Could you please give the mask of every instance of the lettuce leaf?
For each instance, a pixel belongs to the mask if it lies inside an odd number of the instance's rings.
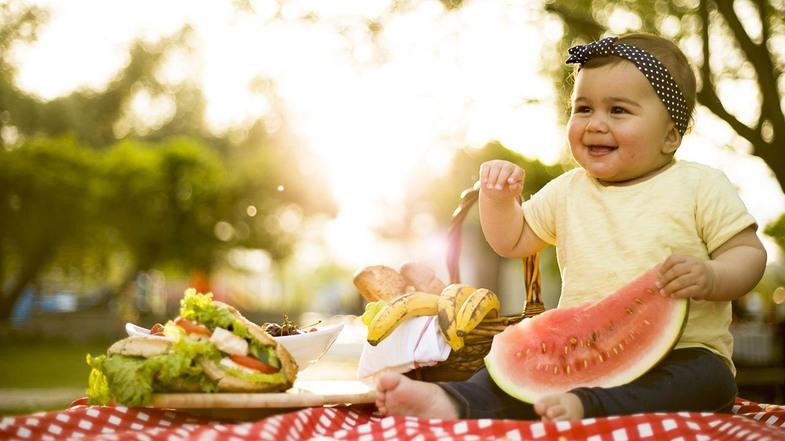
[[[261,372],[251,372],[234,368],[221,364],[220,368],[224,370],[231,375],[250,382],[273,384],[283,384],[286,380],[282,372],[278,372],[270,374],[266,374]]]
[[[112,401],[129,406],[141,406],[149,403],[152,391],[152,380],[153,372],[149,369],[145,369],[145,363],[147,359],[117,355],[88,357],[88,363],[93,367],[87,392],[91,404],[107,404]]]
[[[187,319],[203,324],[212,330],[216,327],[221,327],[227,329],[237,321],[229,311],[214,304],[212,298],[212,293],[203,294],[198,292],[192,288],[185,290],[185,294],[181,302],[180,316]]]
[[[274,348],[270,346],[263,346],[253,341],[249,345],[249,352],[252,356],[273,367],[277,369],[281,369],[281,364],[278,358]]]
[[[243,338],[253,340],[252,336],[243,323],[238,320],[229,310],[219,307],[213,303],[212,293],[203,294],[198,292],[192,288],[185,290],[185,294],[181,302],[180,316],[186,319],[194,321],[204,325],[211,329],[218,327],[226,329]]]
[[[187,337],[174,341],[173,350],[167,353],[146,358],[115,354],[95,357],[87,355],[87,362],[93,368],[89,377],[87,393],[91,404],[106,404],[112,401],[128,406],[141,406],[149,404],[153,392],[185,388],[199,390],[206,392],[215,392],[218,386],[205,375],[200,365],[193,361],[198,357],[220,359],[221,355],[215,347],[208,341]]]
[[[204,325],[211,329],[218,327],[224,328],[249,341],[249,352],[255,357],[276,368],[280,368],[281,364],[275,353],[274,348],[262,345],[254,338],[244,324],[226,309],[215,306],[211,293],[204,294],[198,293],[194,288],[188,288],[181,302],[180,316],[189,320],[195,321]]]
[[[87,354],[86,359],[87,364],[92,367],[88,381],[88,387],[86,391],[90,404],[106,405],[113,399],[108,385],[108,381],[103,372],[103,362],[106,357],[103,355],[97,357],[93,357],[89,354]]]

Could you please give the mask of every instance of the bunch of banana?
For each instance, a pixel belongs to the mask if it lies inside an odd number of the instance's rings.
[[[461,337],[467,334],[480,324],[483,319],[487,317],[497,317],[500,309],[500,302],[498,296],[493,292],[485,288],[481,288],[472,293],[461,306],[456,318],[457,324],[457,335]]]
[[[464,284],[451,284],[443,289],[441,293],[438,297],[438,323],[440,332],[445,340],[452,349],[456,351],[460,350],[464,345],[463,337],[458,335],[458,329],[457,316],[461,307],[475,290],[475,288]]]
[[[361,318],[368,328],[367,342],[374,346],[391,334],[398,325],[410,318],[419,316],[436,315],[441,335],[454,351],[460,351],[464,346],[464,336],[480,324],[485,317],[494,317],[499,314],[500,302],[496,294],[486,288],[479,289],[463,284],[451,284],[443,289],[440,295],[419,291],[404,294],[388,302],[382,300],[368,303]]]
[[[375,314],[368,325],[368,332],[367,341],[374,346],[391,334],[396,327],[407,319],[413,317],[437,314],[440,295],[423,292],[415,291],[400,296],[385,304]]]

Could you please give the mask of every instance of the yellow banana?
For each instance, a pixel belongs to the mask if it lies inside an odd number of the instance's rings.
[[[367,341],[374,346],[391,334],[394,329],[401,323],[407,319],[412,317],[428,315],[435,315],[438,310],[439,295],[422,292],[411,292],[398,297],[391,302],[385,305],[373,318],[368,326],[368,332]]]
[[[500,302],[498,296],[493,292],[487,289],[483,288],[473,292],[461,307],[457,315],[457,335],[462,336],[467,334],[477,326],[486,316],[490,315],[493,317],[498,315],[500,307]]]
[[[445,340],[452,349],[457,351],[464,347],[464,339],[457,334],[457,324],[456,319],[457,313],[462,305],[471,294],[475,291],[475,288],[464,284],[451,284],[442,290],[438,300],[438,321],[440,332]]]

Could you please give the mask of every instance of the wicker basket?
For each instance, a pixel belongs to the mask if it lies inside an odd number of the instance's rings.
[[[492,338],[506,327],[527,318],[532,317],[544,311],[544,307],[541,301],[541,280],[539,268],[539,253],[523,259],[524,280],[526,291],[526,299],[524,310],[519,314],[485,319],[472,331],[464,337],[465,346],[460,351],[452,351],[446,360],[435,365],[417,368],[407,373],[409,377],[426,381],[454,381],[466,379],[483,366],[483,359],[490,349]],[[450,283],[460,283],[459,265],[461,245],[461,229],[462,223],[472,205],[477,201],[479,194],[479,185],[475,184],[473,188],[465,190],[461,195],[460,204],[453,213],[448,232],[447,264]]]

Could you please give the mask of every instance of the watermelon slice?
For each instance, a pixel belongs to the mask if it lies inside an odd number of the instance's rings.
[[[499,387],[512,396],[530,403],[545,395],[565,392],[576,387],[587,386],[610,387],[628,383],[652,368],[671,350],[681,335],[688,312],[688,301],[684,299],[675,300],[658,294],[656,286],[657,268],[653,268],[612,295],[599,301],[573,307],[549,310],[533,318],[526,319],[496,335],[485,361],[489,373]]]

